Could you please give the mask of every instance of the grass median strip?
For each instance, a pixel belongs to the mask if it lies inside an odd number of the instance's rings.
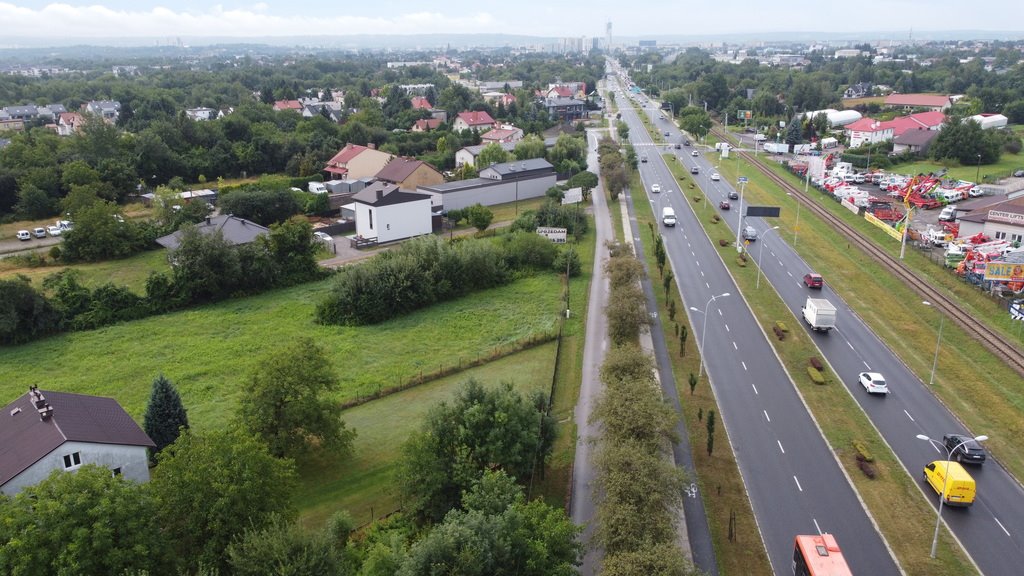
[[[827,440],[905,571],[911,574],[956,575],[974,573],[974,568],[948,531],[943,530],[937,560],[931,560],[928,555],[936,511],[922,498],[914,470],[908,475],[860,408],[830,368],[824,366],[825,385],[813,384],[806,370],[810,358],[821,356],[813,343],[802,330],[791,330],[783,341],[769,339],[822,430]],[[737,263],[733,246],[729,244],[719,250],[739,289],[767,334],[779,320],[793,327],[800,324],[775,291],[766,285],[755,291],[758,270],[752,258],[742,267]],[[853,441],[859,441],[874,457],[874,479],[868,478],[859,466]],[[723,224],[710,225],[701,217],[702,226],[715,246],[719,240],[734,241],[733,233]],[[746,194],[752,201],[767,200],[758,189],[756,178],[751,178],[752,184],[747,185]],[[735,167],[722,165],[723,177],[727,172],[735,182]],[[675,165],[669,167],[678,175],[683,172]],[[822,240],[836,236],[823,233]],[[749,167],[744,174],[753,172]]]

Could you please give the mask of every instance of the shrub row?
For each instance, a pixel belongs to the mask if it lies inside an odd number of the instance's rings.
[[[430,305],[510,282],[516,275],[537,270],[565,270],[568,264],[571,273],[579,274],[579,256],[559,253],[558,247],[545,238],[529,232],[514,232],[497,240],[461,238],[455,241],[448,241],[436,236],[428,236],[408,241],[397,249],[381,253],[363,264],[342,268],[328,296],[317,305],[316,320],[321,324],[352,325],[375,324]]]

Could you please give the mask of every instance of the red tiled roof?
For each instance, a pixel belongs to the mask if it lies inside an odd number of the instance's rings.
[[[43,421],[28,392],[5,407],[0,415],[0,485],[3,485],[66,442],[80,442],[154,447],[153,442],[114,399],[76,394],[45,391],[40,391],[45,401],[53,409],[51,415]]]
[[[273,107],[276,110],[302,110],[302,104],[297,100],[281,100],[279,101],[275,101]]]
[[[462,119],[465,123],[472,127],[472,126],[493,125],[494,121],[486,111],[475,111],[473,112],[461,112],[458,114],[458,118]]]
[[[430,118],[426,119],[420,119],[415,122],[414,128],[425,131],[428,130],[437,129],[441,124],[441,119],[437,118]]]
[[[865,117],[845,126],[844,129],[848,131],[867,132],[883,131],[891,127],[885,122],[880,122],[869,117]]]
[[[327,166],[336,166],[343,167],[349,161],[365,150],[370,149],[364,146],[349,143],[327,162]]]
[[[549,92],[555,92],[558,96],[567,98],[572,96],[573,94],[572,90],[566,86],[554,86]]]
[[[425,97],[419,96],[415,96],[411,99],[412,105],[412,109],[419,109],[430,110],[432,107],[429,101]]]
[[[492,129],[482,136],[482,140],[497,141],[513,136],[522,131],[516,128],[511,129]]]
[[[941,95],[917,94],[891,94],[885,98],[884,104],[892,106],[910,106],[933,107],[945,106],[949,104],[949,97]]]
[[[76,112],[65,112],[59,114],[59,118],[62,123],[69,126],[73,126],[79,124],[83,121],[82,115]]]

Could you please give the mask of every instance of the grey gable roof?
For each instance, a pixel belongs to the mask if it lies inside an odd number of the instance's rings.
[[[549,172],[553,172],[555,167],[546,160],[539,158],[496,164],[480,169],[480,176],[483,178],[495,178],[504,180],[508,180],[534,176],[540,173]]]
[[[269,229],[253,222],[230,215],[213,216],[196,226],[201,233],[208,234],[220,231],[225,239],[232,244],[237,245],[250,243],[260,236],[269,233]],[[171,234],[157,239],[157,243],[168,249],[178,249],[183,231],[179,230]]]
[[[431,199],[430,194],[400,191],[397,185],[384,182],[376,182],[351,196],[352,201],[371,206],[378,207]]]
[[[154,443],[114,399],[62,392],[40,391],[47,404],[53,408],[49,418],[42,419],[28,392],[6,406],[0,416],[0,485],[3,485],[66,442],[78,442],[155,447]]]

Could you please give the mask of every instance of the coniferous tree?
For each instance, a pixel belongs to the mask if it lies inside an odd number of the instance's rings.
[[[186,410],[183,405],[179,394],[171,381],[161,374],[153,382],[151,394],[144,417],[143,429],[156,445],[154,454],[171,444],[178,438],[181,428],[189,428]]]

